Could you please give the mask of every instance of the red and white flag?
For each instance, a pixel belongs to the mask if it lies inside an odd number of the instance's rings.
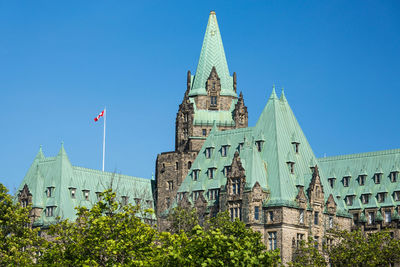
[[[100,118],[104,116],[104,114],[105,110],[103,110],[95,119],[94,117],[94,121],[97,122]]]

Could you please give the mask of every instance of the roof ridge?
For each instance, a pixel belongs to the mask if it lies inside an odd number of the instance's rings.
[[[115,174],[122,178],[139,179],[137,180],[143,181],[143,180],[147,182],[148,181],[146,180],[151,181],[151,179],[142,177],[130,176],[128,175],[111,172],[109,172],[93,169],[83,167],[79,166],[72,166],[73,168],[81,171],[92,172],[102,175],[106,175],[106,176]]]
[[[399,153],[400,155],[400,149],[391,149],[387,150],[384,150],[367,152],[350,154],[333,156],[320,158],[316,158],[318,159],[318,161],[322,162],[336,160],[342,160],[356,158],[367,157],[371,157],[385,155],[395,154]]]

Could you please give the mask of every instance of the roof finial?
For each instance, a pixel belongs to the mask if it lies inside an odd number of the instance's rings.
[[[283,86],[281,89],[281,93],[280,100],[283,101],[287,101],[285,95]]]
[[[277,99],[277,97],[275,89],[275,84],[273,84],[273,87],[272,92],[270,96],[270,99]]]
[[[212,10],[211,12],[210,10],[210,15],[215,15],[216,14],[214,10]]]

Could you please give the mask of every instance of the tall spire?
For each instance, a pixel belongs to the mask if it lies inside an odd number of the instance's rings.
[[[224,50],[221,36],[215,12],[211,10],[209,17],[198,64],[192,87],[189,96],[200,95],[207,95],[205,85],[213,67],[215,67],[221,83],[221,95],[226,95],[237,96],[233,86],[233,77],[230,76]]]

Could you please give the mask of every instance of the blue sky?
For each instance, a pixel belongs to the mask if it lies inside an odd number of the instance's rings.
[[[22,180],[41,144],[46,156],[56,156],[62,140],[73,165],[101,169],[102,123],[94,123],[93,119],[106,105],[108,110],[107,127],[106,170],[141,177],[151,177],[154,170],[157,153],[173,150],[175,116],[184,94],[187,70],[195,71],[210,10],[215,10],[221,31],[230,72],[238,74],[238,90],[242,90],[249,113],[249,126],[254,125],[268,98],[273,84],[279,88],[284,87],[289,102],[317,157],[400,148],[400,120],[399,116],[400,82],[400,1],[148,1],[0,1],[0,148],[0,180],[13,192]]]

